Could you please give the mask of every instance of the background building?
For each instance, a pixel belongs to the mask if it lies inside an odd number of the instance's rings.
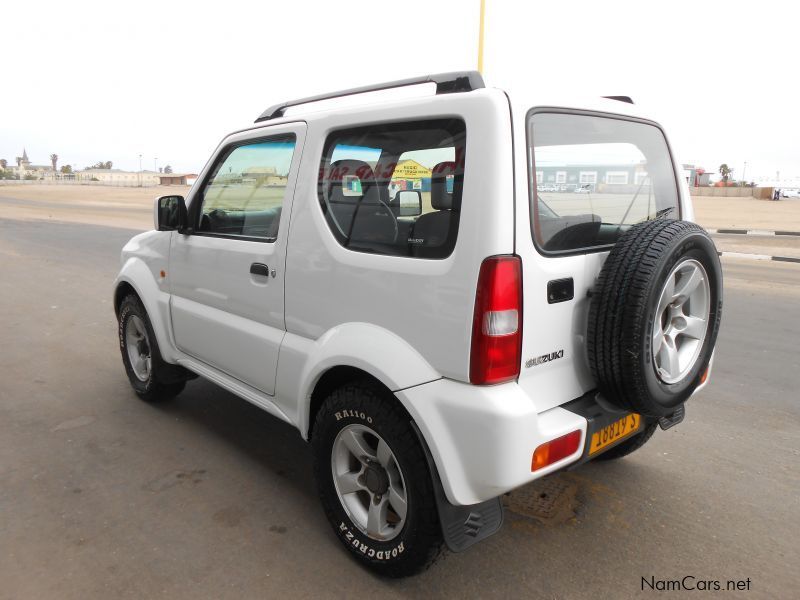
[[[689,164],[683,164],[683,175],[689,186],[694,187],[706,186],[710,185],[710,178],[713,173],[707,172],[704,168]]]
[[[198,176],[192,173],[183,174],[179,173],[165,173],[145,170],[141,171],[129,171],[113,169],[85,169],[74,173],[74,180],[82,182],[100,182],[107,185],[129,187],[147,187],[161,185],[192,185]]]
[[[140,186],[152,186],[161,184],[159,176],[163,174],[151,171],[134,172],[117,169],[87,169],[75,172],[75,180],[84,182],[97,181],[110,185],[127,186],[135,187]]]
[[[600,165],[596,164],[578,165],[536,166],[536,183],[538,188],[557,188],[561,190],[570,190],[580,186],[588,184],[593,186],[601,184],[614,185],[639,185],[648,175],[644,164],[612,164]]]
[[[26,151],[24,148],[23,151],[22,156],[16,158],[17,165],[14,171],[19,179],[39,179],[45,177],[46,174],[53,174],[53,169],[52,165],[40,165],[32,164],[29,159]]]

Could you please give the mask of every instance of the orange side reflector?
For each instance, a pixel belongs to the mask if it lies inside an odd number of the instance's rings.
[[[532,457],[531,470],[536,471],[556,462],[576,452],[579,446],[581,438],[581,431],[577,430],[543,444],[537,447]]]
[[[701,376],[700,381],[701,385],[705,383],[708,377],[710,370],[710,364],[706,369]]]

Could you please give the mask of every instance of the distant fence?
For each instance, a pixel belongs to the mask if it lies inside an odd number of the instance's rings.
[[[93,186],[116,187],[156,187],[161,184],[156,183],[150,183],[144,182],[140,185],[136,182],[113,182],[97,181],[75,180],[24,180],[2,179],[0,182],[0,186],[19,185],[78,185]]]
[[[718,197],[751,197],[758,199],[771,200],[775,189],[771,187],[757,187],[753,188],[749,187],[690,187],[690,192],[692,196]]]

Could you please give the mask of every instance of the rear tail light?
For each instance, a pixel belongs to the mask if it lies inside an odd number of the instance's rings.
[[[521,357],[522,298],[521,261],[518,256],[496,256],[485,259],[481,265],[476,296],[473,324],[470,366],[470,382],[479,385],[500,383],[515,379],[519,376]]]
[[[571,455],[578,450],[581,438],[581,430],[577,430],[545,443],[537,447],[532,457],[531,471],[535,471],[543,468]]]

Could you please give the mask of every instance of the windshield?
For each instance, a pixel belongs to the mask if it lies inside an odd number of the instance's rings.
[[[529,160],[534,238],[540,248],[547,252],[568,252],[577,250],[602,248],[613,244],[633,224],[651,219],[667,217],[678,218],[678,193],[675,175],[665,138],[658,126],[617,118],[562,113],[536,112],[528,118]]]

